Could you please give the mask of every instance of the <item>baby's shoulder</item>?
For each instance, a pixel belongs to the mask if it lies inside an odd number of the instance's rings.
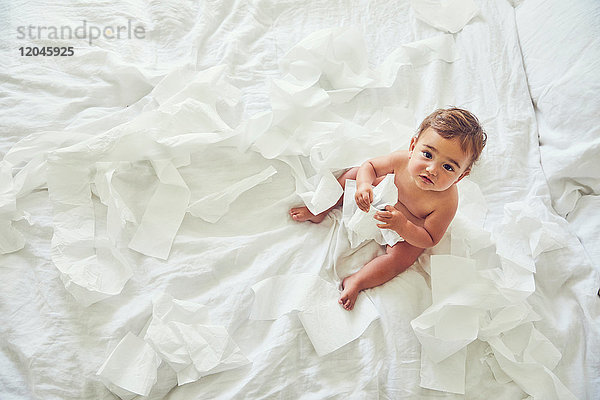
[[[391,156],[396,159],[408,159],[409,153],[409,151],[407,150],[397,150],[390,153],[390,157]]]
[[[409,156],[409,152],[406,150],[399,150],[392,152],[390,155],[391,162],[394,167],[395,171],[399,168],[405,168],[408,162]]]
[[[453,215],[456,211],[458,206],[458,191],[455,185],[453,185],[446,190],[442,192],[435,192],[434,201],[434,205],[435,209],[442,209]]]

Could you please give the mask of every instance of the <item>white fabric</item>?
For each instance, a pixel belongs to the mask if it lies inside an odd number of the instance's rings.
[[[539,132],[542,167],[549,183],[553,205],[557,212],[568,219],[596,266],[600,271],[600,251],[597,243],[600,231],[597,216],[597,206],[600,189],[600,182],[597,171],[600,167],[600,128],[596,122],[600,111],[600,100],[597,94],[600,90],[600,28],[597,22],[600,17],[600,5],[594,0],[578,0],[567,3],[556,0],[532,0],[524,2],[516,10],[516,20],[524,58],[524,65],[527,72],[529,87],[534,104]]]
[[[133,0],[116,4],[6,3],[0,7],[8,22],[2,25],[2,89],[0,195],[0,227],[10,236],[2,245],[0,297],[0,392],[2,399],[41,397],[111,399],[115,397],[95,374],[129,331],[141,346],[152,311],[152,298],[163,291],[182,301],[206,305],[211,320],[206,335],[226,331],[250,364],[220,371],[179,387],[171,365],[144,364],[156,373],[155,385],[132,388],[153,398],[457,398],[516,399],[530,396],[599,398],[598,277],[566,221],[554,213],[540,160],[535,116],[523,67],[513,8],[506,2],[476,2],[480,14],[451,36],[417,20],[409,1],[374,4],[362,2],[146,2]],[[434,108],[453,104],[468,108],[480,118],[489,135],[488,145],[470,177],[483,194],[461,181],[461,208],[443,241],[423,254],[418,263],[385,285],[364,292],[381,316],[355,339],[319,357],[303,322],[291,312],[269,321],[249,319],[253,305],[253,284],[274,277],[308,273],[334,285],[385,250],[372,240],[352,249],[340,224],[341,212],[335,209],[321,224],[297,223],[288,217],[288,209],[303,203],[315,210],[331,207],[340,191],[332,179],[343,169],[408,145],[402,142]],[[433,254],[475,259],[479,280],[496,284],[496,295],[477,309],[488,315],[473,341],[472,330],[458,333],[462,347],[442,361],[432,360],[411,326],[438,298],[439,286],[431,287],[429,258]],[[19,27],[38,23],[30,18],[43,10],[45,25],[127,25],[127,19],[147,27],[145,39],[28,40],[15,38]],[[16,48],[41,43],[75,46],[73,57],[20,57]],[[204,198],[211,207],[209,221],[193,216],[189,206]],[[452,324],[440,325],[441,340],[452,339]],[[498,309],[485,309],[500,298],[509,300]],[[442,323],[452,316],[441,309],[435,312]],[[466,394],[437,393],[425,387]],[[316,290],[306,301],[318,299]]]
[[[528,0],[520,3],[515,10],[516,20],[529,89],[534,107],[540,144],[541,165],[548,182],[553,209],[568,220],[570,230],[574,232],[583,246],[581,253],[589,258],[596,270],[600,272],[600,248],[598,241],[600,230],[598,221],[600,180],[598,173],[600,166],[600,129],[597,123],[597,117],[600,112],[600,101],[597,94],[600,89],[600,32],[597,21],[600,16],[600,8],[598,2],[591,0],[579,0],[567,3],[553,0]],[[597,390],[590,388],[600,384],[600,378],[595,374],[589,375],[580,371],[570,371],[571,377],[583,373],[588,384],[580,383],[579,398],[593,398],[598,396]],[[593,282],[589,291],[582,291],[578,284],[573,284],[572,289],[579,296],[584,296],[600,285],[597,275],[578,269],[576,273],[583,280],[585,275]],[[586,344],[587,351],[583,354],[571,355],[573,359],[583,360],[587,363],[598,363],[596,352]],[[577,307],[568,307],[565,313],[579,312]],[[554,280],[558,281],[553,287],[564,281],[564,277],[560,274]]]

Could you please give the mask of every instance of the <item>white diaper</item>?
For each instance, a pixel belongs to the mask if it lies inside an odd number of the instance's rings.
[[[381,222],[373,218],[376,212],[384,209],[388,205],[394,206],[398,200],[398,192],[394,182],[394,174],[388,174],[381,182],[381,183],[373,188],[373,201],[368,213],[366,213],[359,209],[355,201],[356,185],[356,181],[347,179],[345,187],[343,205],[343,222],[347,229],[349,240],[353,249],[366,240],[372,239],[381,245],[393,245],[404,240],[398,233],[390,229],[382,229],[376,226]]]

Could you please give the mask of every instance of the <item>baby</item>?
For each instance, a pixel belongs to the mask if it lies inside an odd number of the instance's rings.
[[[471,167],[481,153],[487,138],[476,117],[468,111],[459,108],[437,109],[423,120],[416,135],[412,138],[408,151],[398,151],[366,161],[359,167],[355,167],[345,172],[337,181],[344,187],[347,179],[356,180],[355,202],[362,211],[368,212],[373,200],[373,185],[378,185],[387,174],[393,174],[398,191],[398,203],[374,214],[378,228],[395,230],[404,240],[386,248],[386,253],[372,260],[355,273],[345,278],[342,283],[342,290],[339,302],[345,309],[351,310],[360,291],[383,284],[410,267],[425,248],[433,247],[440,241],[456,212],[458,201],[457,183],[470,173]],[[320,223],[330,210],[342,204],[343,195],[335,206],[320,214],[314,215],[305,207],[290,209],[290,216],[297,222],[308,221]]]

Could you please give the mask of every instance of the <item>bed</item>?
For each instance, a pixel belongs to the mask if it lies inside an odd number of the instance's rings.
[[[386,399],[600,399],[600,306],[599,149],[600,7],[593,0],[433,1],[138,1],[63,4],[14,0],[1,5],[2,31],[0,146],[0,398],[5,399],[271,399],[379,398]],[[337,303],[340,281],[384,249],[373,241],[351,243],[342,209],[333,210],[321,224],[298,223],[289,218],[288,209],[304,204],[315,212],[329,207],[340,194],[335,177],[368,158],[406,147],[420,120],[435,108],[453,105],[467,108],[480,118],[489,142],[469,178],[459,183],[460,210],[443,240],[393,281],[361,293],[355,311],[345,312]]]

